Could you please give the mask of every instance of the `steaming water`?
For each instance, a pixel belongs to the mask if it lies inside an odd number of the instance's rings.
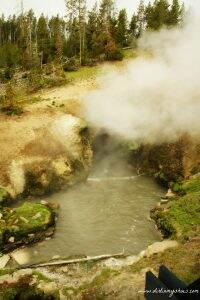
[[[126,171],[119,171],[114,177],[112,173],[106,170],[103,174],[100,172],[93,173],[86,183],[75,187],[65,192],[61,192],[48,198],[48,200],[58,203],[60,205],[59,216],[54,237],[50,240],[38,244],[33,247],[23,250],[26,257],[26,263],[34,263],[50,259],[56,255],[63,257],[68,257],[72,255],[93,255],[110,254],[122,252],[124,247],[126,254],[137,254],[150,244],[156,241],[160,240],[160,236],[153,223],[149,218],[149,211],[160,198],[163,192],[154,181],[147,177],[130,174]]]

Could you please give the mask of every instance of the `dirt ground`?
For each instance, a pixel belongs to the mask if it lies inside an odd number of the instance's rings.
[[[4,114],[0,114],[0,166],[1,170],[0,175],[0,184],[4,184],[6,180],[5,174],[10,164],[13,160],[22,158],[25,156],[31,156],[31,148],[26,146],[35,142],[39,134],[41,136],[49,126],[53,122],[63,115],[68,114],[77,115],[80,108],[80,103],[86,93],[90,90],[94,88],[95,84],[94,80],[88,79],[89,80],[84,80],[49,90],[45,90],[35,95],[35,97],[40,97],[40,101],[34,103],[26,104],[24,107],[24,113],[20,116],[7,116]],[[44,156],[44,153],[40,154]]]

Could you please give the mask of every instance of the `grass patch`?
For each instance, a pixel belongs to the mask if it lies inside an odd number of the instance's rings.
[[[195,234],[196,230],[200,225],[200,191],[195,193],[191,193],[179,198],[176,200],[172,201],[167,209],[160,212],[158,220],[159,226],[163,229],[167,236],[172,235],[173,237],[187,239]]]
[[[124,59],[133,59],[137,57],[138,55],[138,49],[126,49],[124,50],[123,51]]]
[[[97,66],[88,66],[82,67],[78,70],[73,72],[66,72],[66,78],[73,82],[74,81],[82,80],[93,79],[96,77],[100,70],[101,66],[99,65]]]
[[[200,192],[200,173],[199,173],[195,175],[190,179],[186,181],[182,184],[182,188],[185,193],[187,193]]]
[[[183,281],[188,284],[194,281],[199,278],[200,274],[200,265],[199,261],[200,257],[199,248],[199,240],[189,242],[184,244],[180,244],[178,247],[168,250],[163,253],[154,254],[154,257],[144,258],[137,263],[130,267],[132,272],[138,272],[142,269],[147,268],[152,268],[158,272],[160,265],[164,265],[177,275]]]
[[[200,174],[197,175],[186,181],[181,184],[181,191],[184,195],[178,197],[166,205],[162,206],[155,210],[155,216],[153,213],[153,217],[166,238],[170,236],[183,240],[187,240],[192,237],[196,236],[200,230]]]

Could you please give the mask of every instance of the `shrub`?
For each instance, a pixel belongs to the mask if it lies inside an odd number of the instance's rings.
[[[92,66],[90,67],[95,66],[98,64],[98,60],[94,58],[89,57],[88,55],[84,55],[82,59],[82,66]]]
[[[43,71],[46,75],[50,75],[53,74],[54,70],[54,65],[50,63],[48,64],[43,66]]]
[[[11,81],[8,84],[7,82],[5,94],[2,98],[0,109],[0,110],[8,115],[21,115],[23,112],[22,106],[21,108],[18,103],[18,99],[16,91],[16,87],[15,82]]]
[[[27,83],[27,91],[33,93],[45,88],[57,86],[60,86],[66,83],[66,78],[65,74],[62,69],[55,68],[53,73],[48,76],[47,74],[46,76],[46,69],[44,70],[44,74],[39,68],[38,70],[36,69],[31,72],[28,74]]]
[[[72,57],[72,58],[67,59],[63,64],[62,66],[64,71],[69,72],[77,71],[80,67],[80,63],[79,61],[76,57]]]
[[[12,79],[14,74],[14,70],[10,68],[5,68],[7,69],[2,69],[0,73],[0,81],[3,83],[5,83]]]
[[[34,70],[30,72],[27,77],[28,83],[28,88],[29,92],[35,92],[43,88],[44,88],[44,79],[41,74],[41,70]]]
[[[108,52],[106,57],[108,61],[122,61],[124,57],[124,55],[121,49],[115,49],[114,51]]]
[[[178,182],[172,182],[171,184],[170,182],[170,187],[174,192],[179,194],[180,195],[184,195],[185,193],[182,186],[182,183]]]
[[[165,174],[161,169],[159,172],[157,172],[154,176],[157,182],[162,185],[162,186],[167,188],[168,186],[168,180]]]
[[[9,116],[18,116],[23,114],[24,112],[23,108],[19,106],[15,105],[11,105],[13,106],[4,107],[0,110],[4,113]]]

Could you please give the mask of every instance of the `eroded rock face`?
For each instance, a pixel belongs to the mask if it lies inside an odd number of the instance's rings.
[[[38,196],[60,190],[63,186],[70,186],[77,182],[86,178],[90,169],[92,158],[92,153],[88,131],[85,123],[80,119],[69,115],[60,116],[37,129],[32,128],[32,137],[26,141],[21,141],[23,147],[21,147],[19,156],[10,161],[4,179],[6,178],[6,188],[14,199],[20,194]]]
[[[198,172],[200,167],[200,141],[193,139],[186,135],[175,142],[159,144],[160,145],[142,145],[133,153],[132,160],[140,172],[149,172],[157,176],[155,177],[163,184],[167,186],[171,182],[177,182],[189,177],[190,175]]]

